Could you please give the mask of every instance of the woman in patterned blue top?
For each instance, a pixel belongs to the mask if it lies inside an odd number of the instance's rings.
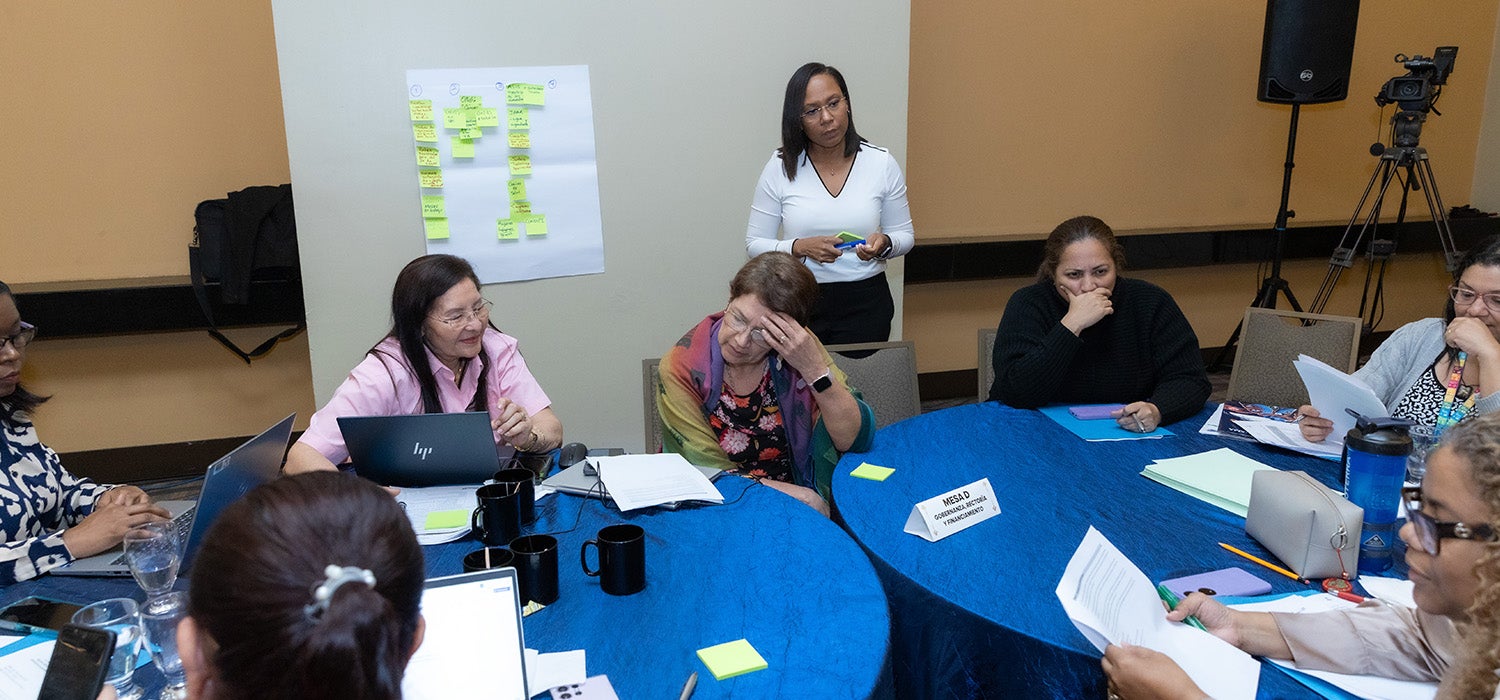
[[[19,377],[27,346],[36,333],[34,327],[22,322],[10,288],[0,281],[0,436],[0,532],[5,542],[0,547],[0,584],[29,579],[77,558],[100,553],[120,543],[127,530],[146,522],[164,519],[168,514],[137,487],[99,485],[88,479],[76,477],[63,468],[56,454],[38,440],[29,412],[45,400],[21,387]]]

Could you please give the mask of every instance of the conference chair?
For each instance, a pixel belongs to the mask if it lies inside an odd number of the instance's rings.
[[[978,381],[978,401],[983,402],[987,400],[994,378],[993,350],[997,333],[996,327],[978,329],[978,355],[977,359]]]
[[[886,342],[830,345],[825,348],[835,356],[836,365],[848,375],[849,383],[861,392],[866,402],[874,411],[877,428],[916,416],[921,413],[914,344],[911,340]],[[853,353],[862,357],[850,357]]]
[[[1245,312],[1242,334],[1234,361],[1226,399],[1285,407],[1296,407],[1308,403],[1307,392],[1293,364],[1299,355],[1309,355],[1347,373],[1355,369],[1362,326],[1360,318],[1314,314],[1250,307]]]
[[[660,383],[658,367],[661,358],[644,359],[642,366],[643,392],[645,453],[660,453],[662,445],[662,426],[656,400],[659,391]]]

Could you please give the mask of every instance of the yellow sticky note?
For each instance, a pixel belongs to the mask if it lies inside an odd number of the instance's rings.
[[[460,137],[451,138],[451,149],[453,158],[474,158],[475,154],[474,140]]]
[[[518,222],[512,219],[497,219],[497,235],[500,240],[519,240],[519,233]]]
[[[532,213],[524,216],[522,220],[525,225],[527,236],[544,236],[548,234],[548,229],[545,215]]]
[[[511,149],[528,149],[532,146],[528,132],[510,132],[508,135],[508,144]]]
[[[409,102],[410,117],[411,121],[419,121],[421,122],[432,121],[433,117],[432,106],[432,101],[427,99],[414,99]]]
[[[509,163],[509,172],[511,176],[528,175],[532,174],[532,164],[529,155],[512,155],[508,157]]]
[[[446,218],[445,199],[443,195],[423,195],[421,199],[423,215],[424,219],[439,218]]]
[[[529,113],[527,109],[523,107],[511,107],[507,109],[507,129],[512,130],[529,130]]]
[[[538,84],[520,83],[511,83],[506,85],[506,100],[507,104],[543,105],[544,99],[543,86]]]
[[[529,201],[523,200],[511,201],[510,208],[510,214],[512,219],[521,219],[526,215],[531,213],[531,207]]]
[[[457,108],[443,108],[443,119],[445,128],[454,129],[463,128],[464,124],[464,110]]]
[[[497,128],[499,124],[498,108],[482,108],[476,111],[477,127],[484,128]]]
[[[476,109],[483,106],[483,101],[482,96],[474,95],[460,95],[460,107],[463,109]]]
[[[439,150],[435,147],[420,146],[416,147],[417,161],[418,166],[435,167],[440,166],[439,157]]]
[[[444,186],[443,182],[442,171],[439,169],[423,169],[419,171],[419,178],[420,186],[424,188],[441,188]]]
[[[476,127],[474,128],[465,128],[459,129],[459,138],[471,140],[482,138],[482,129]]]
[[[437,143],[437,136],[436,125],[425,123],[423,124],[417,124],[413,125],[413,132],[416,141],[426,143]]]
[[[522,179],[510,179],[507,183],[507,187],[509,195],[509,200],[514,201],[523,200],[527,198],[527,192],[526,181]]]
[[[718,681],[768,668],[768,664],[745,638],[735,641],[717,645],[698,650],[697,655]]]
[[[467,109],[463,110],[463,123],[461,128],[472,129],[476,129],[480,128],[478,123],[479,117],[479,109]]]
[[[463,526],[470,523],[470,511],[463,509],[436,511],[430,512],[427,516],[424,529],[428,530],[449,529]]]
[[[450,234],[449,229],[449,222],[447,218],[434,218],[430,219],[424,219],[424,226],[426,238],[430,240],[448,239]]]
[[[863,463],[851,471],[851,476],[879,482],[887,479],[895,470],[892,468],[878,466],[867,463]]]

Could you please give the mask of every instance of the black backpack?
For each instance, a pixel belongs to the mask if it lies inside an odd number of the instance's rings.
[[[280,341],[294,336],[305,329],[305,319],[299,319],[297,325],[277,334],[250,351],[243,350],[219,331],[215,322],[207,287],[207,283],[218,283],[221,304],[246,305],[251,304],[250,289],[252,280],[289,280],[301,283],[291,185],[256,186],[228,194],[227,198],[202,201],[195,209],[194,237],[189,249],[190,274],[194,291],[212,337],[247,363],[266,354]]]

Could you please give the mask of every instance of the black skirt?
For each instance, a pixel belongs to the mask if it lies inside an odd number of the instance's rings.
[[[820,294],[809,326],[824,345],[881,342],[889,340],[894,312],[894,303],[883,271],[872,277],[852,282],[819,283]]]

